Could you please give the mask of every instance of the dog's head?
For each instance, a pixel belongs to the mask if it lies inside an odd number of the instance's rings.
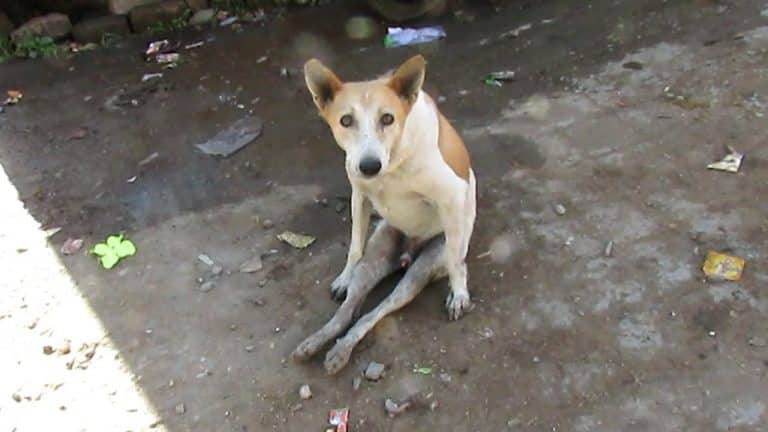
[[[408,115],[420,92],[424,79],[426,62],[422,56],[415,56],[404,63],[391,75],[380,80],[344,83],[329,69],[316,59],[309,60],[304,67],[306,83],[322,116],[330,127],[338,144],[346,152],[346,164],[348,172],[352,175],[371,178],[387,171],[391,157],[399,142]]]

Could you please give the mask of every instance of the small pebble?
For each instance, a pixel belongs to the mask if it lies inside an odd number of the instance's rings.
[[[53,353],[54,351],[53,347],[49,345],[47,345],[43,347],[43,352],[45,355],[49,355]]]
[[[567,210],[566,209],[562,204],[561,204],[558,203],[553,205],[553,209],[557,215],[561,216],[565,215]]]
[[[710,337],[714,337],[716,336],[716,332],[714,331],[709,331],[708,334]]]
[[[604,256],[607,257],[612,257],[613,253],[614,242],[612,241],[608,241],[605,246],[604,251]]]
[[[220,276],[223,271],[223,267],[219,265],[214,265],[211,270],[211,273],[215,276]]]
[[[22,401],[22,396],[17,393],[13,393],[12,395],[12,399],[17,403]]]
[[[352,383],[353,390],[355,391],[359,390],[360,386],[361,386],[362,380],[359,376],[357,376],[353,378]]]
[[[383,364],[371,361],[368,365],[365,370],[364,375],[367,380],[373,381],[377,381],[381,379],[384,373],[385,367]]]
[[[445,383],[449,383],[452,381],[452,377],[450,374],[446,373],[442,373],[439,375],[439,379],[443,382]]]
[[[307,384],[305,384],[300,387],[299,391],[299,395],[302,400],[307,400],[312,398],[312,392],[310,386]]]
[[[274,227],[274,223],[273,221],[269,219],[265,219],[262,223],[262,227],[265,229],[270,229]]]
[[[198,291],[205,293],[210,291],[214,289],[216,285],[214,281],[206,281],[198,287]]]
[[[175,408],[175,412],[178,414],[184,414],[186,410],[185,405],[182,403],[178,403]]]
[[[253,352],[255,350],[255,346],[253,345],[249,345],[245,346],[245,351],[248,352]]]

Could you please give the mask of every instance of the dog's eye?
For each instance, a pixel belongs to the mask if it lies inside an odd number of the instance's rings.
[[[346,114],[341,117],[340,122],[340,123],[343,127],[347,128],[351,126],[353,122],[353,118],[350,114]]]
[[[382,125],[387,126],[391,125],[394,121],[394,118],[392,114],[386,113],[381,116],[380,121]]]

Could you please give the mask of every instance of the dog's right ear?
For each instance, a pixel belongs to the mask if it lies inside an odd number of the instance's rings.
[[[321,111],[332,101],[335,95],[341,88],[343,84],[339,78],[329,69],[322,64],[318,59],[311,59],[305,63],[304,68],[305,78],[306,84],[313,97],[314,102]]]

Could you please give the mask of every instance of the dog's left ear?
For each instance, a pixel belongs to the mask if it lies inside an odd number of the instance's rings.
[[[409,59],[398,68],[391,77],[388,84],[400,97],[411,103],[415,102],[422,87],[425,77],[426,60],[420,54]]]

